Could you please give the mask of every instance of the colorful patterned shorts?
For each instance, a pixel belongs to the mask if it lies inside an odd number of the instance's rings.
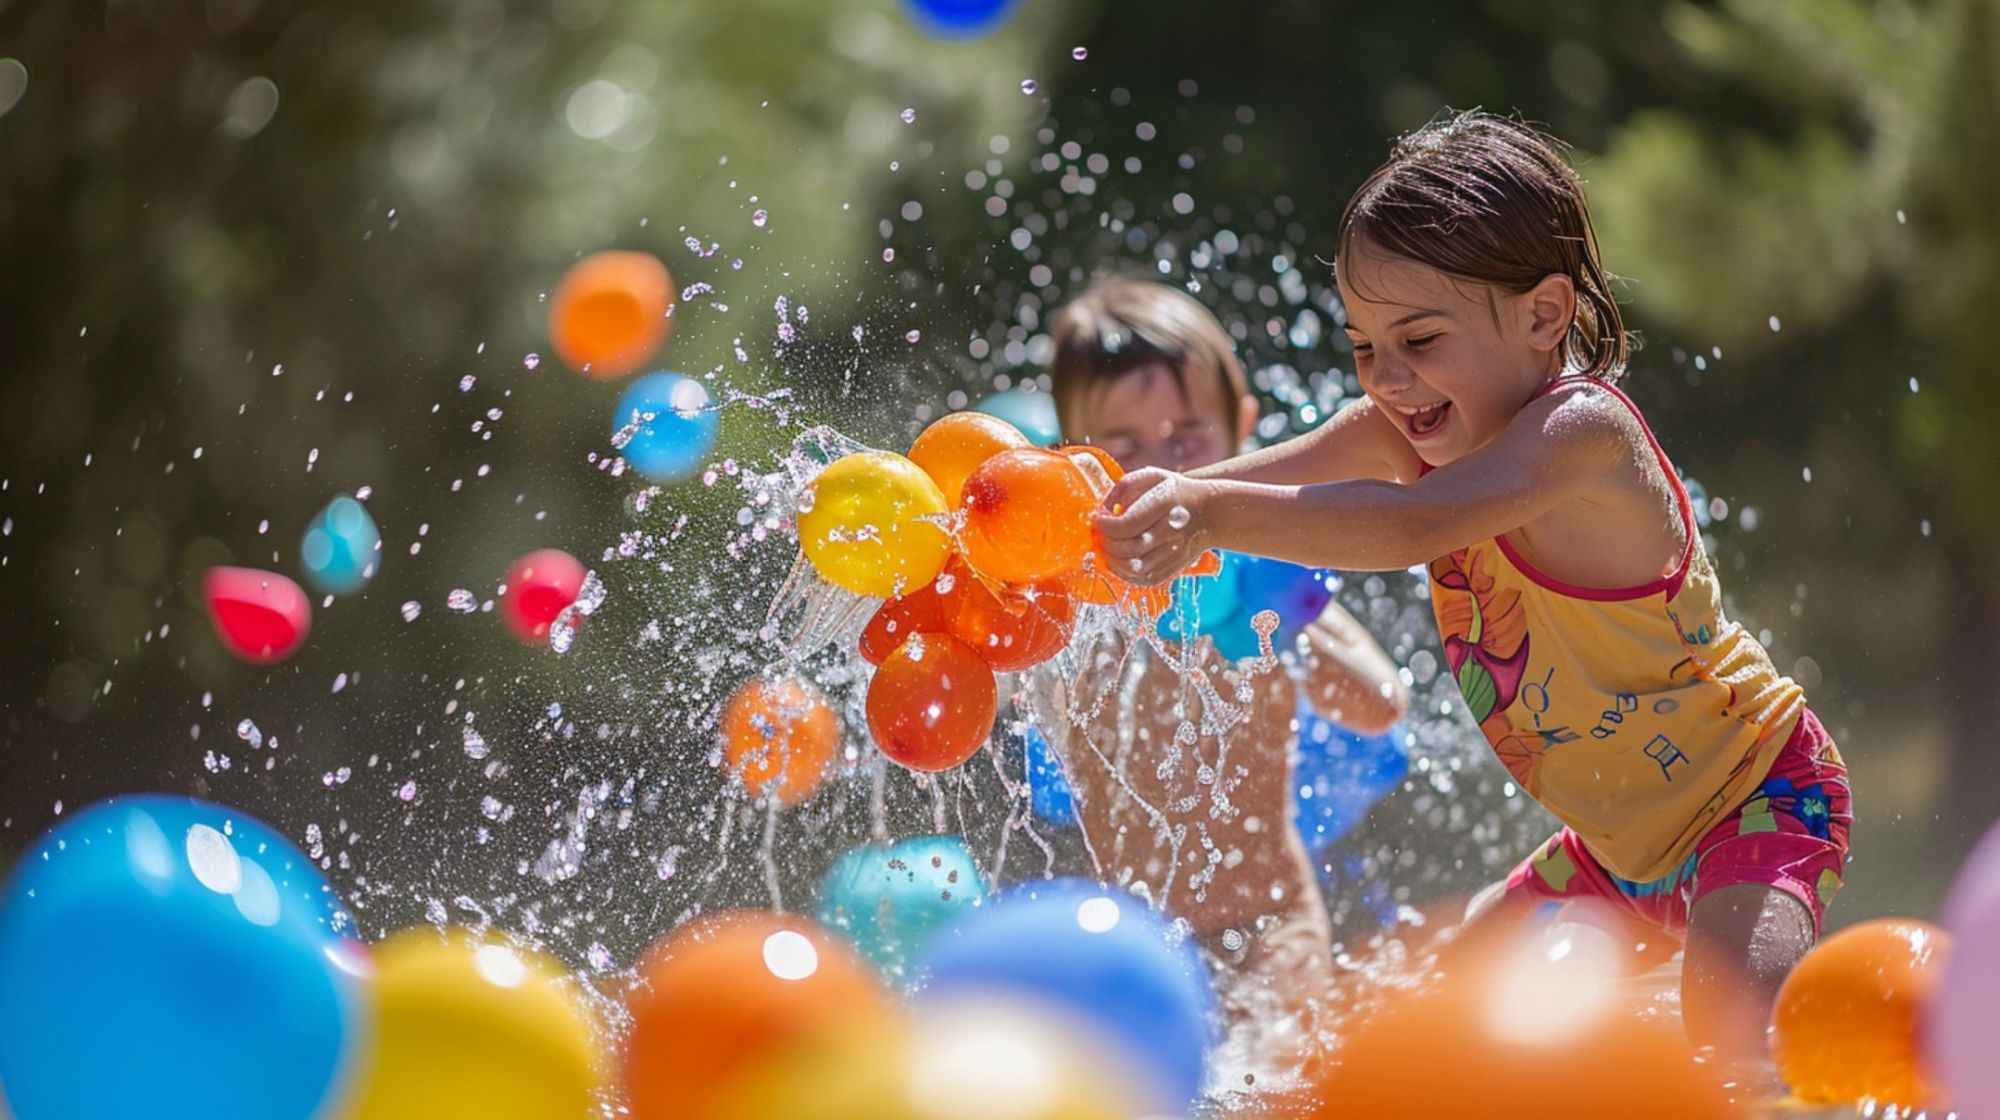
[[[1811,914],[1817,931],[1827,905],[1841,886],[1852,818],[1848,775],[1837,748],[1813,712],[1807,708],[1755,794],[1700,838],[1684,866],[1660,880],[1637,884],[1606,872],[1573,831],[1565,827],[1515,869],[1507,881],[1506,898],[1530,903],[1590,897],[1609,900],[1648,923],[1677,934],[1685,932],[1691,907],[1704,895],[1729,885],[1752,884],[1775,888],[1800,900]]]

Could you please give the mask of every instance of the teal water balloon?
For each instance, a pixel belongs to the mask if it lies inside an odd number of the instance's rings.
[[[343,495],[335,498],[309,522],[301,539],[300,558],[308,582],[322,592],[338,595],[349,594],[361,589],[379,570],[381,537],[378,527],[366,508],[353,497]]]
[[[987,887],[963,841],[957,836],[923,836],[888,845],[866,845],[845,853],[821,880],[818,916],[822,923],[843,933],[892,980],[906,978],[908,962],[936,932],[972,910],[986,896]]]
[[[655,482],[677,481],[693,475],[713,448],[719,429],[718,414],[711,405],[710,395],[700,382],[677,373],[657,372],[635,379],[619,398],[613,417],[613,445],[637,472]]]
[[[363,1028],[367,960],[336,894],[310,859],[272,829],[241,811],[181,796],[128,796],[100,802],[63,820],[23,852],[0,898],[0,1112],[22,1120],[313,1120],[343,1091]]]
[[[1020,430],[1035,446],[1046,447],[1059,443],[1061,439],[1060,426],[1052,396],[1046,393],[1023,390],[1016,388],[993,394],[976,403],[973,409],[1007,421]]]

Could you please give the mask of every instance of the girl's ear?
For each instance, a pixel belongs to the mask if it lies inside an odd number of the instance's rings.
[[[1240,447],[1246,444],[1253,432],[1259,416],[1259,409],[1257,398],[1251,394],[1245,394],[1238,400],[1237,419],[1236,445]]]
[[[1526,337],[1535,349],[1545,352],[1559,350],[1567,337],[1577,311],[1577,302],[1574,285],[1570,277],[1561,273],[1550,273],[1520,297],[1522,324]]]

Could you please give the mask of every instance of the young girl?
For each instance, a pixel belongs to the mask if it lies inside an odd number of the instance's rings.
[[[1816,939],[1825,906],[1840,885],[1851,818],[1847,775],[1839,754],[1794,682],[1779,674],[1755,637],[1722,615],[1722,596],[1681,481],[1635,405],[1617,387],[1629,345],[1597,249],[1580,181],[1551,139],[1515,122],[1472,111],[1445,117],[1401,141],[1349,202],[1338,230],[1336,272],[1364,397],[1305,437],[1197,471],[1135,471],[1108,494],[1099,522],[1109,552],[1141,582],[1165,580],[1203,548],[1224,547],[1332,568],[1394,570],[1426,563],[1446,659],[1473,717],[1515,780],[1566,825],[1496,888],[1506,909],[1591,895],[1687,938],[1682,1007],[1694,1041],[1756,1054],[1778,984]],[[1748,1015],[1734,1014],[1746,981],[1756,1000]]]

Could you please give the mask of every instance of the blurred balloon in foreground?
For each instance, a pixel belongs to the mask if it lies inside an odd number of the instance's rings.
[[[795,676],[772,679],[754,678],[741,685],[724,709],[720,726],[725,758],[754,794],[769,793],[787,806],[807,799],[818,788],[838,749],[841,730],[839,717],[816,687]]]
[[[930,772],[953,769],[972,757],[988,739],[997,713],[997,682],[991,669],[970,646],[951,635],[920,633],[904,641],[879,667],[869,685],[866,698],[866,719],[875,742],[886,757],[909,769]]]
[[[24,1120],[308,1120],[341,1091],[362,1031],[366,959],[358,944],[341,936],[349,923],[336,895],[306,856],[259,820],[225,807],[180,796],[130,796],[101,801],[64,820],[22,853],[0,902],[0,1113]]]
[[[670,329],[674,296],[671,277],[663,264],[649,253],[628,251],[602,251],[579,260],[563,276],[550,299],[549,338],[559,357],[574,370],[599,379],[623,376],[643,365],[665,341]]]
[[[909,458],[927,472],[940,487],[949,508],[956,509],[960,503],[964,481],[979,465],[1001,451],[1031,446],[1022,432],[1003,419],[976,410],[948,414],[926,427],[910,448]]]
[[[913,591],[934,581],[950,553],[950,539],[940,522],[947,511],[942,491],[923,469],[903,456],[881,451],[862,451],[840,457],[811,481],[797,521],[801,550],[824,579],[853,593],[887,598]]]
[[[506,624],[518,640],[529,645],[541,645],[547,643],[550,626],[562,611],[576,601],[586,574],[583,565],[567,552],[552,548],[533,551],[518,558],[506,575],[506,591],[501,607]]]
[[[393,936],[375,948],[377,1029],[361,1072],[355,1106],[344,1120],[584,1120],[592,1116],[605,1071],[596,1025],[556,963],[536,953],[462,931],[419,926]]]
[[[622,1066],[633,1117],[639,1120],[699,1120],[726,1115],[722,1105],[738,1082],[766,1063],[782,1060],[788,1052],[837,1032],[867,1033],[895,1016],[888,994],[869,967],[839,938],[806,919],[759,912],[732,912],[698,919],[675,930],[647,952],[627,998],[632,1022]]]
[[[203,595],[210,618],[223,645],[235,658],[252,664],[267,665],[282,662],[294,654],[305,640],[311,629],[311,605],[303,589],[286,576],[264,570],[224,566],[210,567],[203,576]]]
[[[900,981],[906,977],[908,960],[940,929],[972,909],[986,895],[986,886],[964,841],[956,836],[928,836],[904,840],[891,845],[869,844],[846,852],[820,880],[818,918],[827,927],[843,934],[889,978]]]
[[[1114,1050],[1103,1045],[1084,1024],[1045,1004],[986,995],[926,1001],[906,1025],[846,1032],[814,1040],[748,1072],[719,1115],[723,1120],[1135,1120],[1146,1115],[1142,1078]]]
[[[1772,1048],[1780,1074],[1798,1098],[1811,1104],[1852,1104],[1866,1100],[1915,1108],[1943,1104],[1922,1052],[1922,1026],[1952,953],[1950,935],[1928,923],[1912,919],[1880,919],[1845,928],[1822,941],[1795,967],[1780,990],[1773,1014]],[[1993,1009],[1988,1007],[1983,1031],[1987,1060],[1991,1061]]]
[[[712,409],[708,392],[700,382],[676,373],[655,371],[635,380],[620,396],[613,417],[613,446],[636,471],[653,482],[677,481],[693,474],[715,445],[719,424],[719,414]]]
[[[343,595],[358,591],[377,573],[381,558],[379,529],[365,507],[353,497],[344,495],[335,498],[309,523],[301,539],[300,558],[310,584],[328,594]]]
[[[1153,1090],[1150,1107],[1177,1113],[1199,1093],[1206,1076],[1210,1021],[1216,1002],[1207,971],[1189,942],[1133,895],[1080,880],[1058,879],[1020,887],[1003,895],[933,939],[919,961],[919,1003],[968,995],[992,994],[1044,1003],[1076,1019],[1143,1073]]]
[[[1709,1068],[1696,1063],[1678,1018],[1637,1012],[1626,997],[1642,960],[1621,916],[1608,910],[1585,921],[1526,921],[1489,925],[1443,951],[1432,974],[1419,986],[1393,989],[1378,1010],[1354,1021],[1337,1066],[1320,1076],[1316,1120],[1356,1117],[1477,1117],[1483,1120],[1723,1120],[1743,1116]]]
[[[1994,826],[1961,869],[1948,896],[1943,914],[1953,945],[1925,1028],[1930,1067],[1941,1081],[1950,1105],[1966,1117],[2000,1116],[2000,1062],[1995,1061],[1994,1034],[1997,1010],[2000,1006],[2000,825]]]
[[[1060,427],[1053,398],[1050,394],[1019,389],[1011,389],[985,397],[973,406],[975,410],[1008,421],[1036,447],[1050,447],[1061,441]],[[994,3],[989,0],[985,3],[970,3],[967,7],[998,8],[1004,12],[1009,3]]]

